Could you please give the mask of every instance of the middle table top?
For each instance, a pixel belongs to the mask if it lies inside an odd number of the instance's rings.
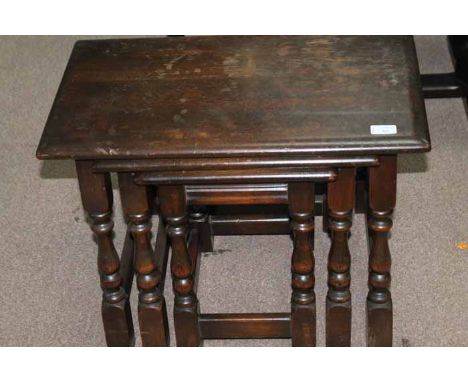
[[[36,154],[41,159],[124,159],[128,158],[201,157],[312,154],[375,154],[426,151],[430,149],[430,143],[413,38],[401,36],[323,36],[208,36],[117,40],[80,41],[75,46]],[[397,128],[389,134],[371,135],[370,125],[391,125]]]

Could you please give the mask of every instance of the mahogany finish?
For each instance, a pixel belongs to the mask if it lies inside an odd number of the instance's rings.
[[[194,185],[186,187],[187,198],[189,204],[206,206],[209,205],[249,205],[256,204],[260,205],[267,204],[287,204],[288,199],[287,184],[248,184],[246,185],[243,184],[239,185]]]
[[[173,279],[173,286],[175,295],[174,304],[174,322],[176,330],[177,346],[200,346],[200,336],[198,326],[198,300],[194,288],[194,276],[195,266],[193,257],[189,253],[186,240],[187,236],[187,213],[185,191],[183,186],[173,185],[175,186],[162,186],[158,188],[162,216],[167,224],[166,229],[171,242],[172,253],[171,262],[171,271]]]
[[[348,238],[351,226],[351,221],[355,200],[355,182],[356,172],[354,168],[342,168],[339,172],[337,181],[329,183],[327,201],[329,218],[327,226],[331,233],[332,242],[329,254],[328,265],[328,290],[326,304],[326,340],[327,346],[351,346],[351,301],[350,284],[351,280],[350,271],[350,254],[348,246]]]
[[[139,184],[187,184],[191,185],[198,184],[233,184],[254,183],[277,182],[333,181],[336,177],[336,172],[331,169],[325,169],[321,170],[312,168],[301,169],[287,168],[275,168],[273,169],[256,169],[234,170],[185,171],[163,172],[148,172],[140,174],[135,178],[135,182]]]
[[[190,170],[221,170],[244,169],[259,169],[275,167],[290,168],[316,168],[327,167],[331,168],[338,167],[366,167],[378,165],[378,157],[374,155],[375,156],[317,157],[302,156],[296,155],[293,157],[271,157],[213,158],[208,162],[204,159],[198,158],[178,160],[176,159],[154,159],[132,160],[99,160],[94,162],[93,170],[97,172],[127,172],[142,171],[146,172],[157,171]]]
[[[249,314],[201,314],[199,320],[201,336],[206,339],[218,339],[223,338],[227,339],[258,338],[291,338],[291,313],[262,313],[264,314],[253,313]]]
[[[291,333],[293,346],[315,346],[316,342],[316,311],[314,285],[315,285],[314,268],[315,262],[313,250],[314,208],[314,183],[291,183],[288,187],[289,206],[294,245],[291,268],[292,272],[291,323]]]
[[[369,231],[370,248],[369,263],[369,291],[367,299],[368,341],[368,346],[392,346],[392,303],[391,294],[389,290],[391,277],[390,276],[391,259],[388,241],[388,237],[392,224],[391,215],[396,203],[396,185],[397,165],[396,156],[386,156],[380,158],[380,167],[369,168],[369,209],[367,222]]]
[[[212,229],[214,235],[266,235],[270,234],[277,235],[281,234],[288,235],[290,234],[290,220],[288,215],[280,215],[270,214],[254,215],[238,214],[240,215],[231,214],[227,215],[213,215],[210,221]]]
[[[163,346],[168,345],[168,324],[164,297],[160,288],[161,276],[155,254],[151,244],[151,228],[149,199],[146,187],[135,184],[132,175],[128,173],[119,173],[119,183],[122,205],[135,245],[135,258],[134,265],[137,276],[137,284],[139,291],[139,297],[138,314],[143,346]]]
[[[112,237],[114,224],[111,218],[112,214],[113,200],[110,174],[95,174],[91,172],[92,162],[86,161],[77,161],[76,166],[83,206],[91,220],[91,227],[97,239],[98,247],[98,268],[103,291],[102,314],[107,344],[111,346],[130,346],[134,344],[134,331],[128,296],[125,291],[120,266],[120,260],[113,243]],[[129,258],[129,242],[126,240],[125,250],[126,258]]]
[[[164,278],[170,245],[176,340],[177,346],[200,346],[205,338],[291,338],[293,346],[316,346],[316,306],[314,264],[314,216],[323,216],[323,228],[332,236],[328,262],[328,292],[326,302],[326,341],[328,346],[350,346],[351,331],[350,256],[348,242],[353,212],[367,214],[370,246],[369,260],[368,333],[370,346],[392,346],[392,303],[390,293],[390,257],[388,238],[396,195],[396,158],[399,153],[428,151],[430,143],[413,38],[401,36],[208,36],[77,42],[36,152],[39,159],[75,159],[84,208],[90,216],[98,244],[98,265],[103,293],[103,321],[108,345],[127,346],[135,342],[128,298],[135,272],[139,296],[138,313],[143,346],[164,346],[169,344],[167,315],[164,297]],[[200,313],[197,290],[201,253],[213,251],[214,235],[291,234],[294,246],[291,256],[291,298],[290,313]],[[120,259],[112,242],[112,191],[110,173],[117,173],[123,209],[129,227]],[[370,125],[397,125],[397,133],[372,135]],[[151,245],[151,215],[160,214],[155,246]]]
[[[417,61],[412,36],[205,36],[122,40],[81,41],[76,43],[39,146],[38,155],[41,159],[73,158],[78,159],[117,159],[229,157],[290,155],[296,153],[311,155],[353,155],[410,152],[430,149]],[[396,124],[399,128],[396,135],[369,136],[369,125],[376,124]]]
[[[213,234],[211,225],[209,220],[209,216],[206,208],[200,207],[195,207],[191,213],[189,218],[191,225],[193,229],[198,235],[200,243],[200,248],[201,252],[213,252]]]

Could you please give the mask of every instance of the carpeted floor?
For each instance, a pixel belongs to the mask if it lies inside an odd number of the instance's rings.
[[[42,162],[35,159],[35,150],[74,42],[79,37],[0,37],[0,215],[2,252],[0,256],[0,346],[105,346],[100,314],[100,293],[96,264],[96,248],[81,207],[74,167],[72,161]],[[391,244],[393,258],[394,346],[468,346],[468,250],[456,249],[456,243],[468,241],[468,217],[466,204],[468,188],[468,121],[461,99],[426,101],[433,151],[425,155],[402,155],[399,164],[398,198]],[[202,312],[287,311],[289,304],[289,271],[291,244],[288,237],[216,237],[215,245],[219,254],[203,257],[199,289]],[[353,310],[352,341],[354,346],[365,346],[366,249],[363,216],[356,216],[351,237]],[[416,37],[422,73],[452,70],[445,37]],[[321,231],[321,219],[317,219],[316,252],[318,345],[324,346],[324,303],[326,291],[326,262],[329,240]],[[208,346],[287,346],[290,342],[285,340],[205,341]],[[118,195],[115,191],[116,244],[120,249],[125,230]],[[172,309],[172,292],[168,282],[166,292],[170,313]],[[131,306],[136,307],[134,292]]]

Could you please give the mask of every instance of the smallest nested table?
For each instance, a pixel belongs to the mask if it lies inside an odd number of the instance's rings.
[[[41,159],[75,159],[82,198],[98,240],[98,264],[103,292],[102,313],[108,345],[132,345],[134,336],[128,297],[134,271],[139,291],[139,318],[143,345],[168,345],[167,322],[163,293],[165,266],[168,256],[167,235],[171,246],[171,272],[175,295],[174,318],[178,346],[198,346],[206,338],[246,338],[291,337],[293,345],[315,345],[316,331],[314,259],[314,217],[321,214],[331,238],[328,267],[328,293],[326,298],[327,346],[350,346],[351,312],[349,235],[353,212],[367,213],[370,238],[368,313],[368,345],[392,345],[392,302],[390,292],[390,255],[388,240],[396,198],[397,154],[430,150],[430,144],[413,40],[409,37],[334,37],[215,36],[78,42],[74,49],[36,154]],[[202,251],[212,251],[212,235],[239,234],[291,234],[295,243],[291,263],[291,307],[286,313],[200,314],[196,288],[197,269]],[[112,172],[117,172],[123,208],[128,224],[127,238],[120,259],[112,243]],[[150,216],[158,212],[165,223],[159,224],[156,245],[152,248]]]

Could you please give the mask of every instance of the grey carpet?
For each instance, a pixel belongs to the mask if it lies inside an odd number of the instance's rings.
[[[0,258],[0,346],[105,346],[100,314],[100,292],[96,267],[96,248],[82,211],[73,163],[69,161],[39,162],[33,155],[74,42],[79,37],[0,37],[0,215],[2,252]],[[393,258],[394,346],[468,346],[468,251],[456,249],[456,243],[468,240],[468,216],[466,209],[468,182],[468,124],[462,100],[448,100],[431,100],[426,102],[433,147],[430,154],[401,156],[399,163],[398,199],[391,244]],[[291,245],[288,237],[216,237],[215,247],[223,253],[203,257],[199,289],[202,312],[287,311],[289,302],[289,269]],[[363,216],[356,216],[351,239],[353,308],[352,341],[354,346],[365,346],[366,252]],[[329,240],[321,231],[321,219],[317,219],[316,251],[318,345],[324,346],[324,303],[326,291],[326,262]],[[452,69],[444,37],[416,37],[422,72],[447,71]],[[277,346],[290,345],[287,340],[206,341],[207,346]],[[124,231],[119,196],[115,191],[116,246],[121,249]],[[170,313],[172,309],[172,292],[168,282],[166,294]],[[131,306],[136,307],[135,292]],[[175,337],[171,326],[172,344]]]

